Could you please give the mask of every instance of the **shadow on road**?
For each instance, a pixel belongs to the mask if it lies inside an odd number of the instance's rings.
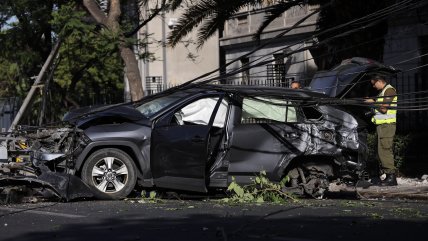
[[[262,216],[245,215],[241,216],[216,215],[198,214],[175,216],[173,210],[170,217],[154,218],[146,218],[144,213],[136,214],[122,218],[105,219],[94,223],[82,221],[78,224],[69,224],[57,226],[52,222],[52,228],[48,231],[27,233],[7,239],[4,241],[57,240],[92,240],[96,241],[115,240],[129,241],[134,240],[148,240],[152,241],[163,240],[265,240],[359,240],[389,240],[415,240],[419,237],[425,237],[428,226],[428,219],[417,221],[405,221],[392,218],[388,219],[374,215],[363,217],[358,214],[346,217],[338,215],[331,216],[319,215],[316,210],[309,215],[302,215],[295,209],[292,216],[288,210],[282,210],[272,215]],[[25,230],[26,226],[21,228]]]

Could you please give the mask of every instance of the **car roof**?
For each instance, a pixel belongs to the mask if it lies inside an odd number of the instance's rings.
[[[210,84],[199,84],[195,83],[186,86],[186,87],[180,90],[184,91],[188,91],[193,93],[198,92],[210,91],[215,92],[222,92],[240,94],[244,96],[265,96],[287,98],[294,99],[301,99],[324,98],[329,98],[327,95],[309,90],[301,89],[295,89],[280,87],[269,86],[251,85],[232,85]]]
[[[365,75],[369,75],[375,73],[383,74],[388,76],[393,75],[400,71],[391,66],[387,66],[379,62],[366,58],[358,57],[354,57],[349,59],[344,60],[338,65],[329,70],[320,71],[315,74],[309,86],[314,91],[326,93],[328,95],[334,97],[340,97],[349,92],[349,89]],[[371,87],[369,81],[365,84]]]

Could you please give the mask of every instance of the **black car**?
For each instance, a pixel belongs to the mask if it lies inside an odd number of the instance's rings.
[[[395,76],[400,70],[394,68],[394,67],[385,65],[381,63],[367,58],[359,57],[355,57],[343,60],[340,64],[329,70],[317,72],[312,79],[308,86],[310,90],[323,93],[331,97],[342,99],[361,98],[378,95],[378,91],[374,89],[370,81],[370,77],[375,74],[379,74],[390,77],[389,79],[394,78]],[[371,126],[371,110],[370,106],[358,105],[348,106],[345,108],[358,119],[362,128],[372,128],[375,126]]]
[[[355,118],[344,110],[324,103],[332,103],[332,99],[326,95],[304,90],[254,86],[230,86],[199,84],[192,84],[168,90],[157,95],[144,98],[139,102],[76,110],[68,113],[63,120],[69,125],[60,129],[40,131],[34,134],[28,145],[34,147],[34,164],[46,166],[49,172],[62,172],[80,177],[92,190],[96,197],[106,199],[117,199],[126,197],[137,185],[206,193],[210,191],[227,188],[233,178],[240,184],[251,183],[254,176],[264,170],[271,181],[278,182],[287,175],[291,180],[288,185],[312,195],[322,195],[331,181],[348,182],[354,183],[363,176],[367,149],[366,144],[359,135],[359,124]]]

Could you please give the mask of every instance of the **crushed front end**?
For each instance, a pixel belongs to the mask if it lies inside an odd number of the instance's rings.
[[[76,155],[80,152],[85,139],[80,137],[83,135],[79,129],[71,127],[61,127],[41,128],[21,127],[15,131],[1,137],[0,156],[0,191],[5,192],[12,190],[11,187],[23,187],[26,191],[30,188],[32,194],[38,193],[46,197],[54,196],[67,201],[79,198],[88,198],[93,196],[89,188],[79,178],[74,175],[76,171],[74,167]]]

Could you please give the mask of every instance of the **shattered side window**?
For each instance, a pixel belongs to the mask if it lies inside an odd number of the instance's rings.
[[[318,121],[316,120],[321,120],[323,116],[321,112],[320,112],[316,109],[312,107],[302,107],[302,110],[307,120]]]
[[[242,113],[241,120],[241,124],[263,123],[286,122],[297,122],[296,109],[291,102],[285,100],[270,98],[244,98],[243,101]]]
[[[177,124],[182,125],[208,125],[213,112],[216,105],[220,97],[213,97],[211,98],[206,98],[200,99],[187,105],[175,113],[174,112],[174,117],[176,120]],[[227,111],[227,103],[224,99],[220,105],[214,120],[213,126],[220,127],[220,128],[224,127],[225,119]]]

